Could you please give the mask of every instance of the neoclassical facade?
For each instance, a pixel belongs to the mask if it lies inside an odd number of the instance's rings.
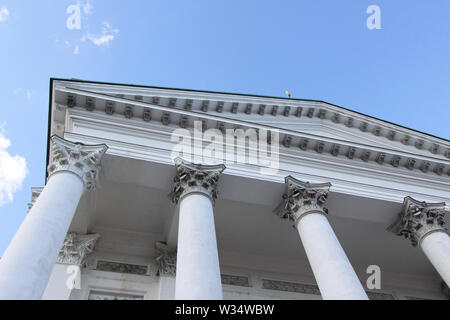
[[[450,280],[450,238],[446,228],[450,206],[450,141],[442,139],[321,101],[317,101],[58,79],[51,79],[46,186],[33,189],[27,215],[0,261],[0,299],[118,299],[136,300],[149,299],[334,299],[363,300],[448,299]]]

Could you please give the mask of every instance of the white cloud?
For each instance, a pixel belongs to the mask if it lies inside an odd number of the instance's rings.
[[[103,22],[102,25],[102,34],[100,35],[94,35],[90,33],[88,33],[82,37],[81,41],[89,40],[94,44],[97,46],[102,46],[106,45],[107,46],[113,40],[114,40],[116,35],[119,31],[118,29],[114,29],[108,22]]]
[[[0,134],[0,207],[9,202],[13,201],[13,194],[19,190],[22,186],[22,184],[28,172],[26,163],[26,159],[18,155],[12,156],[7,151],[11,144],[10,140],[5,138],[1,132]]]
[[[6,7],[2,7],[0,10],[0,22],[6,21],[8,19],[10,14],[7,8]]]
[[[77,44],[74,49],[74,52],[72,52],[76,55],[79,54],[79,50],[80,52],[79,47]]]
[[[13,90],[13,94],[16,96],[24,96],[29,100],[31,100],[33,92],[29,89],[17,88]]]

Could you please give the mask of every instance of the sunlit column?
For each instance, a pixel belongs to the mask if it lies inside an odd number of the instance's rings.
[[[403,205],[403,209],[395,223],[387,229],[398,235],[410,240],[412,245],[415,247],[419,245],[427,257],[445,282],[450,286],[450,238],[444,225],[445,203],[428,203],[418,201],[410,197],[405,197]]]
[[[84,234],[68,233],[65,238],[57,258],[57,262],[54,266],[42,298],[44,300],[69,300],[71,294],[74,289],[80,289],[81,283],[81,268],[85,267],[88,255],[93,251],[96,243],[100,236],[99,234]]]
[[[171,195],[173,202],[179,205],[179,222],[176,284],[175,293],[175,299],[200,300],[214,300],[223,298],[216,238],[213,207],[214,201],[217,196],[216,188],[221,173],[225,169],[224,165],[211,166],[188,163],[178,158],[175,161],[177,172],[174,189]]]
[[[329,188],[332,185],[328,183],[322,184],[311,184],[300,181],[288,175],[286,179],[287,192],[283,197],[283,201],[276,213],[281,217],[292,220],[299,234],[310,264],[323,299],[331,300],[367,300],[368,298],[357,276],[326,217],[327,210],[324,206],[327,200]]]
[[[0,299],[40,299],[44,291],[73,217],[79,202],[84,191],[93,189],[97,180],[100,161],[107,149],[106,145],[87,146],[79,143],[72,143],[54,135],[51,139],[51,152],[48,170],[48,181],[9,245],[0,262]]]

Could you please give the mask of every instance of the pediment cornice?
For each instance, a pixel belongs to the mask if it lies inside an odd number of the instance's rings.
[[[280,134],[280,145],[285,148],[359,161],[360,164],[371,163],[421,172],[425,174],[450,175],[450,142],[363,115],[319,101],[295,100],[186,91],[152,88],[138,88],[109,85],[76,83],[68,81],[58,81],[55,86],[55,102],[61,113],[65,107],[98,112],[111,116],[121,115],[123,119],[140,119],[145,123],[157,123],[165,127],[193,128],[193,121],[203,121],[203,129],[216,128],[222,131],[226,129],[247,128],[278,130]],[[329,129],[327,133],[310,131],[300,128],[295,130],[291,127],[296,124]],[[338,133],[334,138],[331,134],[333,129]]]

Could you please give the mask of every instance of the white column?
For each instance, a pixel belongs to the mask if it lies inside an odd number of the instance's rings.
[[[41,299],[74,214],[85,188],[90,189],[94,187],[97,176],[98,165],[107,149],[107,145],[91,146],[85,146],[81,144],[75,144],[53,135],[51,139],[51,154],[48,172],[49,177],[46,185],[15,235],[0,261],[0,299]]]
[[[97,241],[101,235],[97,234],[84,234],[68,233],[65,238],[57,259],[57,263],[53,267],[53,269],[45,290],[42,297],[42,300],[69,300],[73,290],[79,290],[81,287],[81,268],[85,267],[87,257],[93,250]]]
[[[331,184],[313,184],[305,183],[290,176],[286,178],[287,193],[283,196],[284,200],[278,212],[278,216],[294,221],[323,299],[328,300],[368,300],[367,295],[328,221],[326,217],[327,210],[324,206],[326,202]]]
[[[444,226],[445,203],[428,203],[418,201],[410,197],[405,197],[403,205],[403,209],[395,223],[387,229],[400,236],[403,236],[411,241],[411,243],[415,248],[418,244],[447,285],[450,286],[450,238]]]
[[[177,170],[174,189],[171,195],[173,202],[179,204],[179,223],[175,299],[180,300],[219,300],[223,297],[214,221],[213,203],[217,195],[216,189],[220,173],[225,169],[225,165],[211,166],[190,164],[177,158],[175,162]]]
[[[175,296],[175,285],[176,269],[177,253],[174,251],[170,251],[166,245],[160,242],[156,242],[155,246],[157,253],[156,260],[158,264],[158,271],[157,273],[159,277],[159,300],[174,300]]]

